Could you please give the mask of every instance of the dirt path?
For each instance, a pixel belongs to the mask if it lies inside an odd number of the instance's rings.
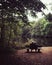
[[[16,53],[14,54],[3,54],[1,55],[0,53],[0,65],[52,65],[52,47],[43,47],[41,50],[42,53],[35,53],[33,50],[33,53],[26,53],[26,49],[16,51]]]
[[[41,50],[42,53],[34,53],[34,50],[33,53],[26,53],[26,52],[25,48],[24,50],[20,50],[17,52],[19,57],[21,58],[24,64],[25,65],[52,65],[52,47],[43,47]]]

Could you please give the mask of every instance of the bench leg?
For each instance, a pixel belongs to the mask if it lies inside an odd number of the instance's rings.
[[[27,52],[29,52],[29,49],[27,49]]]
[[[40,52],[40,49],[38,49],[38,52]]]

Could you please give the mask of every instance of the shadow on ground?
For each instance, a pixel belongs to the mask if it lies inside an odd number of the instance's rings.
[[[41,51],[39,52],[24,52],[27,53],[43,53]]]

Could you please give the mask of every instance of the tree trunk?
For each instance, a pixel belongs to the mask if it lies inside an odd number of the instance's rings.
[[[1,49],[5,48],[5,23],[4,25],[5,21],[4,23],[3,13],[3,9],[2,8],[1,15],[1,34],[0,43],[0,47]]]

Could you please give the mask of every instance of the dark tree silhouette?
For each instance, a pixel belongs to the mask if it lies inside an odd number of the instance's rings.
[[[47,18],[49,22],[52,22],[52,14],[50,12],[47,16],[46,14],[46,20]]]

